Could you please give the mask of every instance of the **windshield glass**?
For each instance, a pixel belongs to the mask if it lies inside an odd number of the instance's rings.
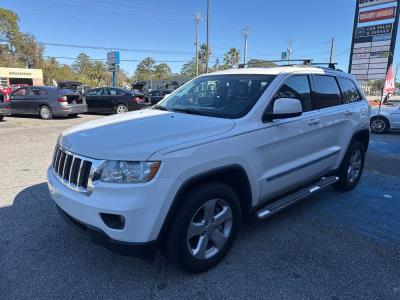
[[[276,76],[277,75],[247,75],[239,74],[237,75],[213,75],[198,77],[187,84],[179,88],[159,103],[155,108],[173,111],[224,118],[238,118],[242,117],[248,113],[258,100],[262,94]]]

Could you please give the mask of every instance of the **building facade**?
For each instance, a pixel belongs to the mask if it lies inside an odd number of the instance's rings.
[[[27,84],[30,85],[43,85],[43,73],[41,69],[34,69],[16,68],[12,68],[0,67],[0,88],[4,88],[13,85]]]

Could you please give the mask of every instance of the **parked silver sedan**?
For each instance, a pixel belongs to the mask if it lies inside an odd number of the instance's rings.
[[[44,86],[31,86],[19,88],[10,94],[10,104],[12,115],[37,115],[43,119],[51,119],[55,116],[65,116],[76,117],[78,114],[87,112],[87,106],[80,94],[71,90],[61,90],[54,87]]]
[[[371,113],[370,126],[372,132],[380,134],[385,133],[390,129],[400,129],[400,101],[390,101],[386,104],[382,105],[379,110],[379,106],[373,106],[371,109]]]

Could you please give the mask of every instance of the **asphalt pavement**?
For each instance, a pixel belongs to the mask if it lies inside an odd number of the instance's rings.
[[[94,299],[227,299],[231,298],[242,299],[400,299],[400,132],[394,132],[384,135],[373,135],[368,153],[364,175],[358,188],[346,194],[330,189],[309,198],[262,222],[251,220],[243,225],[237,240],[229,254],[216,268],[200,275],[188,275],[174,268],[158,253],[153,261],[116,255],[94,244],[67,224],[58,213],[49,195],[45,180],[46,169],[50,162],[57,136],[62,129],[86,120],[97,118],[102,116],[86,115],[77,119],[62,119],[44,121],[33,118],[7,118],[0,125],[0,299],[52,299],[56,298],[75,299],[89,298]]]

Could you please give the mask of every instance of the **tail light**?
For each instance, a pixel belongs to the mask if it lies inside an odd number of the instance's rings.
[[[139,97],[134,97],[132,100],[138,104],[142,104],[143,102],[143,100]]]
[[[57,98],[57,102],[58,102],[64,105],[67,104],[68,104],[67,97],[66,96],[62,96],[64,97]]]

